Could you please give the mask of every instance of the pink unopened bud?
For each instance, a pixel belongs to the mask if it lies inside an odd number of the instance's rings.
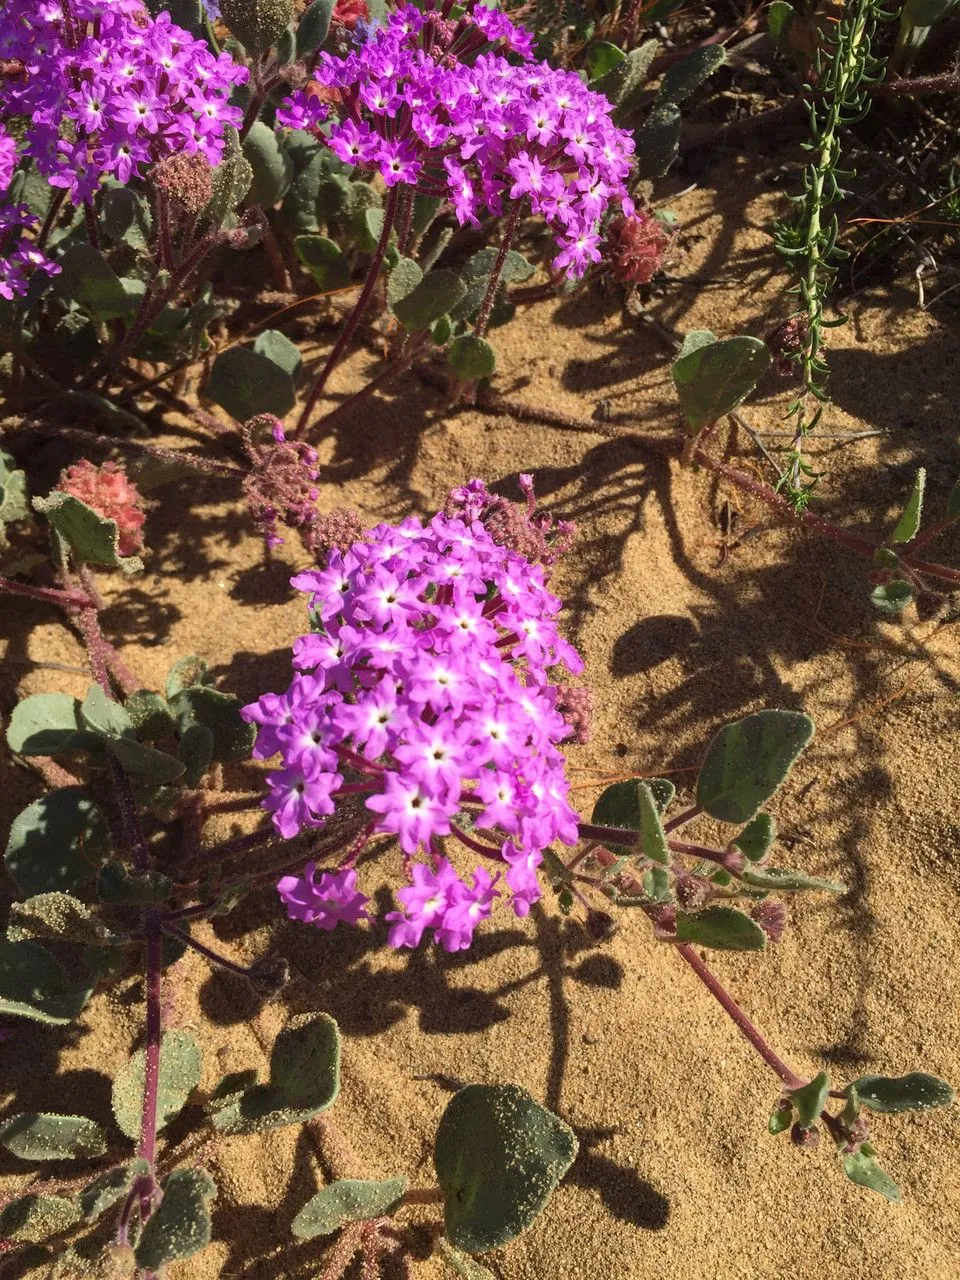
[[[118,549],[121,556],[132,556],[142,549],[145,515],[142,509],[142,497],[127,476],[123,465],[108,461],[98,467],[85,459],[63,470],[58,486],[60,490],[77,498],[106,519],[114,521],[118,529]]]

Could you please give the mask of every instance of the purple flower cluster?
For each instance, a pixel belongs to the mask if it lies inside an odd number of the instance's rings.
[[[619,201],[628,215],[634,211],[625,183],[634,149],[632,134],[613,125],[609,100],[587,88],[578,75],[532,60],[532,38],[500,12],[475,4],[456,22],[430,7],[425,13],[411,4],[398,10],[360,47],[342,58],[322,53],[314,73],[327,98],[339,96],[338,108],[298,91],[278,114],[280,122],[298,128],[316,127],[325,120],[325,141],[343,162],[379,172],[389,187],[402,182],[425,194],[449,198],[460,223],[477,223],[481,214],[502,216],[506,201],[527,200],[533,212],[544,217],[561,247],[552,265],[575,278],[600,258],[599,223],[611,202]],[[501,52],[479,52],[492,40],[521,58],[519,66]]]
[[[26,295],[32,273],[39,270],[48,275],[60,274],[61,268],[38,249],[30,236],[23,233],[35,231],[39,225],[38,220],[24,204],[0,207],[0,297],[9,300]]]
[[[547,669],[560,665],[577,674],[584,666],[575,649],[560,637],[555,620],[562,602],[547,590],[543,566],[498,543],[481,521],[439,513],[425,526],[416,518],[377,527],[345,551],[331,550],[323,568],[294,577],[294,585],[308,594],[317,629],[294,642],[295,677],[285,694],[266,694],[242,713],[259,728],[253,755],[264,760],[280,753],[283,766],[267,775],[269,794],[263,802],[283,838],[323,826],[341,796],[362,801],[372,817],[363,835],[393,834],[399,841],[413,883],[397,892],[403,910],[389,914],[391,945],[414,946],[429,927],[444,948],[468,947],[475,924],[489,915],[501,876],[516,914],[524,916],[541,894],[536,874],[544,849],[554,840],[575,844],[579,833],[559,744],[570,733]],[[302,877],[286,877],[279,889],[292,915],[327,927],[361,910],[355,879],[320,876],[309,866]],[[449,836],[494,863],[494,874],[478,866],[469,883],[458,876],[439,842]],[[421,850],[428,852],[429,865],[412,859]]]
[[[104,173],[124,183],[141,176],[150,165],[173,154],[200,154],[212,165],[218,164],[224,149],[224,125],[241,123],[242,113],[226,103],[232,89],[249,75],[227,53],[214,58],[206,44],[174,24],[166,11],[151,19],[140,0],[72,0],[69,8],[56,0],[7,0],[0,15],[0,58],[20,71],[0,79],[0,114],[27,119],[24,149],[52,185],[65,188],[75,204],[91,200]]]

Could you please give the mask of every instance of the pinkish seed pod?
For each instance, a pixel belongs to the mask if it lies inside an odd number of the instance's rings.
[[[606,236],[608,257],[615,276],[623,282],[637,285],[648,283],[660,268],[671,242],[671,236],[659,221],[651,215],[641,212],[629,217],[623,216],[614,219],[608,227]]]

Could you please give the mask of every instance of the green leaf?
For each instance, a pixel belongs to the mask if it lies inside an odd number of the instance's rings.
[[[63,788],[45,794],[22,811],[12,822],[5,854],[6,867],[20,893],[27,896],[52,890],[74,891],[91,882],[105,858],[110,844],[109,828],[102,810],[81,788]]]
[[[805,714],[789,711],[767,710],[752,714],[721,729],[711,743],[697,781],[696,803],[712,817],[724,822],[741,823],[748,822],[782,784],[800,753],[809,744],[814,732],[813,721]]]
[[[327,38],[334,6],[334,0],[313,0],[301,16],[296,33],[296,49],[298,58],[304,58],[319,49]]]
[[[960,479],[954,485],[948,497],[946,512],[947,519],[955,519],[960,518]]]
[[[27,1195],[8,1204],[0,1214],[0,1237],[31,1243],[41,1243],[74,1225],[80,1219],[80,1211],[72,1200],[58,1196]]]
[[[269,1084],[253,1086],[228,1101],[213,1117],[214,1127],[226,1133],[250,1133],[301,1122],[325,1110],[332,1105],[339,1093],[340,1037],[336,1022],[328,1014],[299,1014],[276,1037],[271,1056]]]
[[[669,874],[665,868],[659,866],[648,869],[642,877],[642,884],[644,893],[649,900],[656,903],[672,903],[674,899]]]
[[[464,334],[454,339],[448,349],[448,362],[457,377],[465,381],[474,381],[491,376],[496,368],[496,355],[491,345],[483,339],[470,334]]]
[[[736,407],[751,393],[770,362],[769,347],[760,340],[745,336],[736,336],[699,347],[674,361],[671,371],[681,406],[690,426],[696,430],[717,421]]]
[[[899,1203],[901,1199],[900,1190],[896,1183],[882,1168],[872,1156],[863,1154],[862,1148],[860,1152],[843,1156],[842,1162],[844,1173],[852,1182],[877,1192],[892,1202]]]
[[[658,93],[658,103],[679,104],[691,95],[703,81],[716,71],[727,60],[724,46],[717,44],[702,46],[669,67],[663,77]]]
[[[189,655],[175,662],[171,668],[165,686],[167,699],[171,700],[182,690],[196,686],[212,686],[213,678],[209,673],[207,661],[194,655]]]
[[[419,264],[411,258],[400,257],[396,264],[391,271],[387,283],[387,303],[391,310],[395,310],[396,304],[414,292],[423,279],[423,272]]]
[[[143,569],[143,563],[137,556],[122,557],[119,552],[119,534],[116,522],[106,519],[73,495],[55,490],[45,498],[34,498],[33,507],[45,516],[51,525],[70,546],[79,560],[104,567],[119,567],[127,574]]]
[[[631,829],[639,832],[639,846],[607,845],[611,851],[624,855],[640,852],[657,863],[666,866],[670,865],[670,854],[658,807],[650,786],[641,779],[630,779],[607,786],[594,807],[591,822],[597,825]]]
[[[40,944],[32,941],[15,942],[0,938],[0,1013],[52,1025],[60,1025],[71,1022],[87,1003],[93,987],[86,981],[78,984],[74,976],[67,973],[51,953]]]
[[[267,53],[277,42],[290,22],[293,14],[293,0],[221,0],[221,15],[228,28],[250,54],[258,56]]]
[[[333,1182],[312,1197],[296,1216],[292,1225],[293,1235],[301,1239],[310,1239],[331,1234],[350,1223],[368,1220],[392,1214],[401,1203],[409,1183],[408,1178],[401,1176],[392,1179],[379,1181],[344,1179]]]
[[[86,241],[78,240],[70,244],[60,259],[61,272],[58,276],[55,287],[60,296],[76,302],[96,320],[104,321],[126,316],[131,312],[131,301],[115,271],[110,267],[102,253]]]
[[[911,583],[904,580],[896,580],[875,587],[870,596],[872,604],[883,612],[896,615],[900,614],[914,599],[915,592]]]
[[[212,731],[204,725],[196,723],[189,723],[181,730],[178,757],[185,769],[184,784],[188,787],[197,787],[213,761],[215,743]]]
[[[676,794],[676,787],[669,779],[652,777],[645,780],[652,794],[659,813],[663,815],[674,799]]]
[[[160,1051],[158,1098],[158,1128],[162,1128],[182,1110],[194,1088],[198,1085],[201,1073],[201,1051],[196,1039],[186,1031],[170,1030],[163,1034]],[[145,1050],[141,1048],[135,1052],[114,1078],[112,1093],[112,1105],[118,1126],[127,1137],[134,1139],[139,1135],[142,1109],[145,1067]]]
[[[901,1077],[888,1077],[877,1075],[866,1075],[853,1082],[860,1103],[874,1112],[893,1113],[905,1111],[924,1111],[949,1105],[954,1101],[954,1091],[947,1083],[935,1076],[926,1073],[914,1072]]]
[[[170,704],[181,730],[193,725],[201,725],[209,729],[213,737],[213,758],[223,763],[244,758],[250,754],[256,734],[256,726],[247,723],[240,717],[240,699],[206,686],[193,686],[171,697]]]
[[[54,891],[36,894],[22,902],[13,902],[10,907],[7,935],[11,941],[18,942],[30,939],[69,942],[98,946],[125,941],[124,936],[113,933],[88,904],[67,893]]]
[[[796,15],[792,5],[785,0],[773,0],[767,12],[767,19],[768,29],[776,47],[781,53],[789,55],[792,51],[788,37],[788,33],[795,20]]]
[[[907,543],[915,537],[920,527],[926,478],[926,472],[924,468],[919,468],[916,475],[912,492],[905,508],[890,538],[891,542],[895,544]]]
[[[198,1168],[178,1168],[169,1174],[163,1187],[163,1195],[159,1206],[146,1223],[135,1250],[136,1265],[143,1270],[156,1271],[170,1262],[185,1260],[206,1247],[211,1237],[210,1201],[216,1194],[216,1184],[206,1171]]]
[[[97,734],[119,736],[133,734],[133,724],[129,715],[121,704],[109,698],[99,684],[92,684],[80,708],[80,715],[82,720],[89,729]]]
[[[213,170],[212,179],[213,193],[201,216],[202,221],[207,222],[218,229],[228,216],[240,206],[250,189],[253,181],[253,170],[240,145],[237,130],[231,126],[227,126],[225,133],[227,145],[219,165]]]
[[[245,196],[244,203],[247,208],[258,206],[270,210],[283,198],[290,186],[293,178],[293,164],[277,133],[262,120],[257,120],[248,132],[242,144],[243,154],[252,172],[252,182]]]
[[[357,240],[358,246],[364,253],[373,253],[376,249],[383,232],[385,215],[381,207],[373,205],[363,205],[350,211],[350,226]],[[352,188],[362,184],[351,184],[351,197],[354,201],[356,194]]]
[[[771,815],[759,812],[734,838],[732,842],[750,862],[760,862],[767,854],[775,841],[777,833],[777,823]]]
[[[790,1098],[796,1111],[797,1121],[805,1130],[811,1128],[816,1122],[826,1105],[829,1092],[829,1078],[827,1072],[821,1072],[802,1087],[790,1091]]]
[[[169,876],[156,870],[137,871],[118,861],[108,861],[102,869],[97,879],[96,892],[101,901],[108,905],[125,906],[156,906],[166,902],[172,890],[172,882]]]
[[[640,104],[645,88],[651,64],[659,49],[659,40],[649,39],[628,53],[623,68],[623,76],[617,99],[616,113],[618,117],[625,118],[632,114]]]
[[[213,363],[205,394],[239,422],[244,422],[261,413],[271,413],[282,419],[293,407],[296,399],[294,380],[288,372],[268,357],[249,346],[234,346],[220,353]]]
[[[492,247],[478,251],[463,265],[460,275],[466,291],[463,301],[448,308],[455,319],[468,320],[478,312],[488,291],[491,275],[499,255],[499,250]],[[536,269],[524,256],[514,250],[509,250],[503,264],[500,277],[500,286],[527,281],[534,273]]]
[[[537,1103],[527,1090],[517,1085],[468,1085],[455,1094],[445,1109],[437,1130],[434,1158],[438,1179],[445,1196],[444,1218],[447,1235],[454,1246],[472,1254],[503,1246],[531,1225],[574,1160],[578,1147],[576,1136],[564,1122]]]
[[[738,877],[746,884],[750,886],[776,892],[788,892],[814,890],[837,893],[844,893],[848,890],[846,885],[806,874],[800,871],[787,868],[767,867],[761,868],[745,867]]]
[[[145,1176],[149,1171],[149,1166],[145,1160],[134,1159],[107,1171],[94,1180],[80,1193],[78,1200],[83,1216],[89,1221],[94,1220],[119,1201],[127,1194],[136,1179]]]
[[[445,315],[453,311],[466,295],[466,289],[459,277],[452,270],[432,270],[408,293],[394,304],[393,309],[398,320],[410,331],[422,331]]]
[[[686,356],[702,348],[716,344],[718,340],[716,336],[712,331],[695,329],[687,332],[684,338],[678,355],[678,359]]]
[[[676,940],[722,950],[753,951],[764,950],[766,943],[766,936],[761,926],[743,912],[730,907],[714,906],[693,914],[678,912],[676,926]]]
[[[33,1161],[87,1159],[102,1155],[107,1149],[106,1137],[100,1125],[87,1117],[52,1114],[22,1113],[12,1117],[0,1125],[0,1144],[18,1158]]]
[[[153,691],[141,689],[128,696],[123,704],[138,739],[150,742],[159,740],[173,735],[175,727],[174,720],[166,699]]]
[[[498,1280],[493,1272],[466,1253],[456,1249],[445,1237],[441,1236],[438,1241],[440,1252],[447,1263],[461,1280]]]
[[[319,290],[323,292],[332,292],[348,286],[351,280],[351,273],[348,261],[339,246],[332,240],[324,236],[316,235],[301,235],[294,238],[294,249],[299,259],[311,272]]]
[[[619,67],[625,62],[626,56],[619,46],[605,41],[598,41],[593,43],[587,51],[586,64],[588,75],[588,81],[595,90],[599,87],[595,83]]]
[[[641,126],[635,133],[637,150],[637,172],[640,179],[651,181],[666,173],[678,153],[681,129],[681,115],[678,107],[672,103],[660,103],[654,105]]]
[[[155,786],[173,782],[185,773],[183,762],[168,754],[141,743],[133,738],[118,738],[104,739],[104,744],[109,752],[120,762],[126,772],[136,778]]]
[[[261,332],[254,343],[253,350],[258,354],[265,357],[289,375],[294,382],[298,379],[302,365],[302,358],[298,347],[281,332],[277,330],[268,329]]]
[[[793,1109],[790,1104],[779,1106],[770,1116],[768,1120],[768,1132],[775,1136],[789,1129],[793,1122]]]

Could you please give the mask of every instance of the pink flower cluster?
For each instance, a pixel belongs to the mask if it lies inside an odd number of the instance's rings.
[[[118,527],[118,552],[125,557],[135,554],[142,549],[145,515],[142,509],[142,497],[128,477],[123,465],[107,461],[99,467],[84,459],[62,471],[58,487],[60,491],[73,495],[106,519],[114,521]]]
[[[242,713],[259,728],[253,755],[264,760],[280,753],[282,766],[266,776],[270,792],[263,802],[282,837],[323,826],[341,796],[362,800],[371,817],[364,836],[385,832],[398,838],[413,883],[397,892],[403,909],[389,915],[391,945],[414,946],[428,927],[447,950],[468,946],[476,922],[488,916],[501,879],[519,916],[541,895],[536,873],[544,850],[555,839],[572,846],[578,839],[577,817],[569,803],[564,757],[556,745],[570,734],[547,670],[560,665],[577,674],[584,666],[575,649],[560,636],[555,622],[562,603],[547,590],[543,566],[496,542],[482,522],[439,513],[425,526],[416,518],[377,527],[345,551],[331,550],[322,569],[298,574],[293,584],[307,593],[317,629],[294,642],[295,677],[285,694],[266,694]],[[302,877],[286,877],[279,889],[292,915],[326,926],[361,910],[354,878],[320,876],[309,866]],[[494,864],[493,874],[478,866],[469,883],[458,876],[439,843],[449,836]],[[423,849],[430,863],[412,860]]]
[[[342,58],[322,53],[314,75],[328,98],[334,90],[341,102],[325,128],[325,140],[343,162],[379,172],[389,187],[402,182],[420,193],[449,199],[460,223],[478,223],[480,215],[502,216],[507,201],[527,200],[532,211],[545,218],[561,248],[552,265],[575,278],[600,258],[600,221],[610,204],[619,200],[628,215],[634,211],[625,183],[634,150],[632,134],[613,125],[609,100],[587,88],[578,75],[533,60],[531,35],[496,10],[472,2],[457,21],[428,5],[425,12],[410,4],[400,9],[359,48]],[[300,90],[278,114],[278,121],[299,128],[315,127],[331,115],[330,105]],[[492,41],[521,58],[519,66],[501,52],[481,52]]]
[[[24,233],[36,230],[40,223],[25,203],[0,207],[0,298],[8,300],[26,295],[32,273],[38,269],[49,275],[59,274],[62,269],[36,247],[32,239]],[[15,141],[0,124],[0,193],[7,191],[11,184],[19,160]]]
[[[211,165],[218,164],[224,149],[224,125],[241,123],[242,112],[226,103],[234,86],[246,80],[248,72],[225,53],[215,58],[206,45],[175,24],[166,10],[152,19],[140,0],[71,0],[69,7],[58,0],[6,0],[0,15],[0,59],[21,71],[0,77],[0,115],[27,119],[24,148],[53,186],[66,188],[73,203],[90,202],[104,173],[124,183],[143,175],[150,165],[172,154],[202,154]]]

